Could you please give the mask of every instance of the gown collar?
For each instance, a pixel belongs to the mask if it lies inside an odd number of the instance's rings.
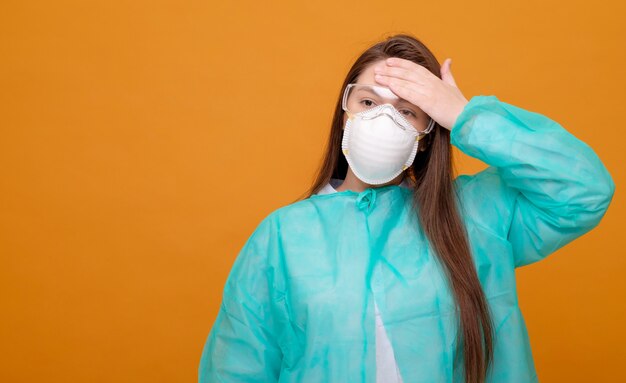
[[[357,195],[356,204],[359,209],[367,213],[371,211],[375,204],[378,188],[369,188],[359,193],[351,192]],[[336,187],[338,187],[343,181],[342,179],[332,178],[324,187],[318,191],[317,195],[337,193]],[[409,181],[409,178],[405,178],[398,186],[408,189],[412,189],[413,183]],[[389,185],[386,187],[381,187],[385,189],[391,186],[397,186],[395,185]]]
[[[329,182],[315,194],[321,195],[322,194],[329,194],[338,192],[335,188],[340,186],[344,180],[336,178],[331,178]],[[412,182],[408,182],[409,178],[405,178],[399,185],[399,186],[410,189],[412,188]],[[370,190],[369,188],[365,191]]]

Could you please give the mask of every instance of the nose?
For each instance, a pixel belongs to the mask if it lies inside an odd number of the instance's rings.
[[[393,115],[393,110],[394,112],[395,108],[392,104],[388,103],[384,104],[383,104],[381,109],[381,113],[386,113],[388,114]]]

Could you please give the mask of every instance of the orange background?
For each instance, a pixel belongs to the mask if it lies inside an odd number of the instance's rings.
[[[626,313],[626,260],[623,242],[624,198],[619,187],[624,183],[625,27],[625,2],[543,1],[352,2],[302,2],[120,1],[2,1],[0,9],[0,382],[195,382],[201,350],[219,308],[223,285],[238,251],[263,217],[304,193],[321,158],[339,88],[350,65],[364,48],[392,33],[408,32],[423,40],[441,61],[453,57],[452,71],[464,96],[487,95],[554,119],[594,149],[612,173],[618,189],[607,215],[597,228],[539,263],[518,270],[520,303],[527,322],[538,374],[542,382],[616,381],[623,373]],[[455,150],[460,174],[479,171],[486,165]]]

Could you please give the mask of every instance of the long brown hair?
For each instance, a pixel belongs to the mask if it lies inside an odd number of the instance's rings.
[[[488,305],[472,260],[468,238],[455,201],[455,196],[452,152],[449,130],[437,124],[420,142],[420,148],[411,167],[403,175],[410,177],[414,184],[412,206],[419,219],[425,233],[437,255],[453,292],[457,308],[460,312],[459,329],[458,333],[462,335],[457,344],[462,350],[466,383],[483,383],[493,359],[493,325]],[[299,200],[307,198],[316,193],[332,178],[345,179],[348,167],[347,161],[340,150],[343,133],[343,111],[341,107],[341,97],[346,86],[355,81],[362,71],[370,64],[389,57],[403,58],[421,65],[441,79],[440,65],[431,51],[419,39],[407,34],[396,34],[370,47],[359,56],[347,74],[338,96],[325,155],[313,183],[309,189]]]

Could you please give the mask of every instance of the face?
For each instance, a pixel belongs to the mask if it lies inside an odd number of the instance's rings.
[[[418,131],[422,131],[427,128],[429,120],[429,116],[418,107],[403,99],[399,99],[389,103],[391,103],[400,113],[407,115],[412,112],[415,113],[416,117],[415,127]],[[384,65],[384,59],[372,63],[364,69],[354,82],[358,84],[366,84],[382,86],[382,84],[376,82],[374,75],[374,68],[378,65]],[[348,116],[344,111],[343,116],[343,125],[345,126]]]

